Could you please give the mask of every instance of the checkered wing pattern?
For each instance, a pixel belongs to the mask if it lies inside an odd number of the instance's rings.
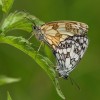
[[[76,65],[80,60],[83,56],[83,55],[85,52],[88,46],[88,39],[87,37],[88,25],[87,25],[84,23],[73,21],[59,21],[55,22],[52,22],[45,24],[40,27],[40,33],[41,35],[38,34],[40,37],[37,38],[41,38],[42,35],[42,40],[44,41],[51,46],[54,52],[55,57],[56,55],[57,63],[57,68],[56,68],[59,73],[60,76],[64,78],[67,78],[70,72],[74,69]]]
[[[75,35],[71,37],[69,37],[63,41],[61,41],[54,51],[54,55],[56,56],[57,60],[57,68],[56,68],[58,71],[60,76],[64,78],[67,78],[70,72],[75,68],[76,64],[80,61],[84,54],[88,46],[88,39],[86,34],[82,35]]]

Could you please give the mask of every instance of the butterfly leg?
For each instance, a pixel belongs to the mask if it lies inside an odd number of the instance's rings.
[[[42,41],[37,51],[38,53],[43,43],[43,41]]]
[[[43,43],[43,41],[42,41],[37,51],[36,50],[35,60],[36,58],[38,53]]]
[[[28,38],[28,41],[36,34],[32,32],[31,36]]]

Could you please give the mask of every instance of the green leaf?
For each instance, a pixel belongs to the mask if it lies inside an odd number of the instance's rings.
[[[43,56],[39,54],[37,54],[37,53],[32,46],[33,44],[21,37],[8,36],[4,37],[5,36],[0,35],[0,43],[6,43],[17,48],[18,49],[22,51],[28,55],[34,60],[38,63],[36,64],[39,64],[42,69],[45,70],[45,71],[49,76],[53,83],[55,87],[57,92],[62,99],[66,99],[65,98],[60,88],[59,84],[58,79],[56,75],[56,73],[54,69],[54,65],[48,58]]]
[[[38,21],[38,17],[37,19],[36,17],[24,12],[19,12],[15,11],[14,13],[10,13],[4,20],[2,23],[1,28],[0,26],[0,30],[4,33],[5,33],[12,30],[17,29],[26,30],[24,31],[31,32],[32,30],[32,23],[33,25],[32,21],[33,21],[37,22],[42,22],[39,24],[43,24],[43,22],[39,20],[40,21]]]
[[[20,81],[20,79],[18,78],[12,78],[4,76],[0,76],[0,85],[2,85],[12,83]]]
[[[14,0],[0,0],[0,4],[2,7],[2,11],[6,13],[8,13],[11,8],[13,4]]]
[[[10,95],[8,91],[7,94],[7,100],[12,100]]]
[[[30,32],[31,30],[31,24],[25,19],[27,15],[28,14],[21,12],[17,12],[17,11],[13,13],[10,13],[7,17],[7,19],[6,17],[1,26],[1,28],[2,32],[5,33],[12,30],[17,29],[25,30],[26,31]]]
[[[56,73],[53,67],[54,67],[53,63],[46,57],[44,57],[40,55],[39,54],[38,59],[36,59],[38,63],[47,73],[51,79],[54,85],[59,96],[63,99],[65,99],[65,98],[60,88],[57,76],[56,77]],[[48,71],[50,70],[50,72]],[[43,64],[43,62],[44,62],[44,63]],[[46,65],[45,66],[45,64],[46,64]],[[45,68],[46,67],[48,68]],[[49,67],[49,70],[48,69]]]

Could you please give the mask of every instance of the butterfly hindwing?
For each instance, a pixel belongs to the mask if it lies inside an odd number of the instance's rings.
[[[88,40],[86,35],[82,35],[78,36],[80,35],[76,35],[71,37],[70,37],[61,42],[60,43],[58,46],[58,48],[57,46],[55,51],[54,49],[54,55],[56,56],[57,62],[57,69],[61,77],[62,77],[66,78],[69,74],[75,67],[79,61],[80,61],[83,56],[83,55],[85,52],[88,46]]]

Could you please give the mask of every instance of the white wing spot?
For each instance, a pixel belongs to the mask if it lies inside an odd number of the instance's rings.
[[[67,52],[70,52],[71,50],[71,48],[67,48]]]
[[[66,54],[67,54],[67,53],[66,49],[63,49],[63,53]]]
[[[70,58],[66,58],[65,62],[66,68],[70,65]]]

